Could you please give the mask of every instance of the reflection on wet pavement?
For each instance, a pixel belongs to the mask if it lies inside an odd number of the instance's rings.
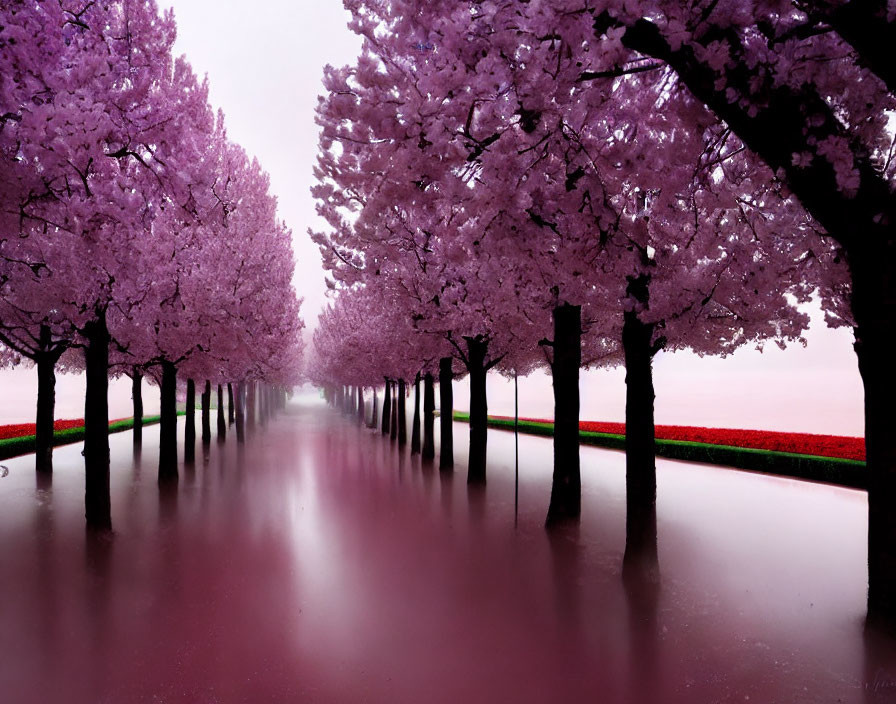
[[[134,460],[128,433],[112,436],[113,536],[86,535],[83,526],[83,474],[79,446],[59,448],[52,486],[35,487],[31,458],[8,459],[9,475],[0,479],[0,687],[2,702],[694,702],[855,702],[865,704],[896,701],[896,645],[892,637],[863,632],[865,496],[859,492],[670,461],[658,462],[657,564],[621,572],[625,538],[624,457],[619,453],[583,447],[583,520],[549,533],[542,528],[550,490],[550,441],[520,436],[520,514],[514,528],[513,435],[494,431],[489,438],[489,483],[485,489],[467,489],[464,426],[456,429],[457,472],[449,476],[321,405],[295,404],[239,447],[233,438],[201,448],[173,491],[160,493],[156,481],[158,428],[146,428],[142,454]]]

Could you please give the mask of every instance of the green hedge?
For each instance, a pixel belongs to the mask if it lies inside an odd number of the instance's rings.
[[[35,435],[18,437],[0,440],[0,459],[6,459],[35,452]],[[84,440],[84,426],[77,428],[72,428],[55,431],[53,446],[58,446],[77,443]],[[132,429],[133,425],[133,418],[110,422],[109,433],[117,433]],[[160,416],[154,415],[143,417],[143,426],[160,423]],[[184,415],[184,412],[178,412],[178,415]]]
[[[738,447],[683,441],[656,439],[656,454],[665,458],[712,464],[800,479],[825,482],[851,488],[867,489],[865,462],[861,461]],[[581,443],[616,450],[625,450],[625,436],[621,434],[600,433],[589,431],[580,431]],[[520,433],[549,437],[553,437],[553,423],[520,420],[518,427]],[[488,417],[488,426],[513,431],[514,420]],[[455,412],[454,419],[461,422],[469,422],[469,413]]]

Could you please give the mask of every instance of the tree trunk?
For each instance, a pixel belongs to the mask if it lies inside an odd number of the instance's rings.
[[[222,383],[217,385],[217,437],[219,442],[223,442],[226,438],[227,424],[224,409],[224,400]]]
[[[414,384],[414,408],[412,424],[411,449],[411,454],[420,453],[421,449],[420,409],[420,375],[419,372],[416,376]]]
[[[857,325],[855,329],[855,349],[864,388],[865,440],[868,483],[868,619],[870,623],[879,624],[896,632],[896,509],[896,435],[893,431],[895,418],[893,400],[896,395],[896,374],[891,351],[896,328],[896,277],[892,252],[873,257],[862,251],[861,258],[853,255],[851,263],[853,285],[852,307]]]
[[[866,0],[824,7],[828,3],[817,3],[818,10],[817,14],[810,9],[808,13],[811,18],[819,20],[833,27],[837,34],[854,48],[859,55],[858,62],[872,71],[885,82],[890,93],[896,95],[896,67],[886,48],[896,42],[896,27],[893,22],[881,21],[885,4],[882,0]]]
[[[423,421],[423,430],[422,459],[429,461],[434,460],[434,412],[435,408],[433,375],[429,372],[424,375]]]
[[[372,414],[370,426],[368,426],[376,430],[378,427],[378,404],[377,391],[375,385],[372,389],[372,409],[371,414]]]
[[[207,448],[211,442],[211,425],[210,418],[211,388],[210,381],[206,380],[201,399],[202,444]]]
[[[453,392],[452,387],[453,377],[451,357],[444,357],[439,360],[440,410],[440,471],[453,471],[454,465],[453,440]]]
[[[245,441],[245,411],[244,407],[245,389],[245,385],[243,381],[238,382],[235,397],[236,404],[235,415],[235,421],[237,438],[237,442],[242,445]]]
[[[86,382],[85,405],[85,439],[84,446],[85,468],[85,516],[88,529],[97,530],[111,530],[110,479],[109,473],[110,463],[108,432],[109,419],[108,408],[108,379],[110,338],[104,311],[96,319],[86,324],[83,333],[87,341],[85,352]]]
[[[400,379],[398,385],[398,404],[397,408],[398,424],[398,442],[399,446],[405,446],[407,443],[407,424],[406,403],[407,393],[405,379]]]
[[[135,365],[132,370],[132,391],[133,413],[133,446],[135,451],[139,452],[142,447],[142,441],[143,419],[144,412],[142,394],[142,380],[143,376]]]
[[[193,379],[187,379],[186,410],[185,430],[184,435],[185,439],[184,458],[185,463],[191,463],[195,461],[195,443],[196,437],[195,414],[195,383]]]
[[[35,464],[37,473],[45,477],[51,477],[53,469],[53,452],[54,430],[55,400],[55,365],[57,358],[53,353],[41,353],[35,358],[38,375],[38,387],[36,417],[35,444],[36,457]],[[42,338],[45,325],[41,327]],[[49,336],[49,327],[46,334]]]
[[[358,386],[357,389],[357,416],[359,425],[364,425],[366,420],[365,415],[365,405],[362,387]]]
[[[176,368],[174,364],[163,360],[162,366],[160,435],[160,447],[158,477],[159,484],[178,481],[177,457],[177,445]]]
[[[234,391],[233,387],[232,382],[227,382],[228,404],[228,425],[233,425],[235,422],[235,410]]]
[[[252,433],[255,429],[256,421],[256,381],[249,381],[247,388],[246,415],[246,429],[248,433]]]
[[[478,338],[465,338],[467,345],[468,370],[470,375],[470,447],[467,483],[472,484],[486,484],[487,442],[487,422],[486,359],[488,342]]]
[[[562,304],[553,310],[554,328],[552,375],[555,408],[554,415],[554,464],[551,497],[546,522],[548,526],[567,520],[579,518],[581,509],[581,495],[579,421],[580,402],[579,393],[579,372],[581,364],[581,306]]]
[[[390,432],[391,410],[391,381],[386,378],[385,385],[382,418],[382,434],[387,436]]]
[[[627,513],[626,518],[626,546],[623,563],[623,571],[637,568],[639,572],[657,563],[657,543],[655,513],[656,488],[654,410],[654,391],[652,379],[652,343],[653,325],[641,323],[635,311],[625,312],[622,336],[626,374],[626,436],[625,440]]]
[[[397,440],[398,434],[398,400],[396,390],[396,384],[393,383],[391,389],[392,397],[390,407],[391,411],[390,424],[390,439],[394,441]]]

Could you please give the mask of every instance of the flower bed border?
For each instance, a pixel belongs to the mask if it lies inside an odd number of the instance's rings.
[[[855,489],[867,490],[867,478],[864,461],[783,452],[686,441],[656,439],[655,443],[657,456],[684,461],[706,463],[798,479],[822,482]],[[581,443],[613,450],[625,450],[625,436],[621,434],[599,433],[591,431],[580,431]],[[549,437],[553,437],[553,423],[519,420],[518,427],[520,433]],[[513,431],[514,420],[488,416],[488,425],[497,429]],[[469,414],[455,410],[454,419],[460,422],[469,422]]]
[[[35,453],[35,435],[28,435],[12,438],[0,439],[0,460]],[[84,425],[77,427],[54,431],[53,447],[76,443],[84,440]],[[109,426],[109,433],[117,433],[132,429],[134,422],[133,418],[128,418],[111,422]],[[143,421],[144,426],[160,423],[160,415],[153,416],[144,416]],[[182,416],[182,411],[177,414]]]

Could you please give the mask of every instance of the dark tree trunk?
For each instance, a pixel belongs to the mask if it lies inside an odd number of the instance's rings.
[[[245,411],[244,407],[245,389],[245,384],[238,381],[235,398],[236,402],[235,417],[235,421],[237,438],[237,442],[241,444],[245,442]]]
[[[470,447],[467,484],[484,484],[486,480],[487,448],[487,424],[486,359],[488,342],[478,338],[465,338],[467,345],[468,370],[470,375]]]
[[[362,387],[358,386],[357,389],[357,416],[359,425],[365,425],[365,407],[364,398],[363,394]]]
[[[896,392],[896,374],[891,351],[896,328],[896,275],[893,271],[893,252],[873,258],[864,253],[865,266],[852,264],[853,293],[852,306],[857,324],[855,331],[855,349],[864,390],[866,466],[868,475],[868,621],[896,631],[896,509],[896,434],[893,430],[896,419],[893,403]]]
[[[265,384],[259,381],[256,385],[257,407],[258,425],[263,426],[266,424],[267,420],[265,400]],[[340,396],[341,403],[344,404],[344,389],[341,387]],[[342,407],[344,413],[344,405]]]
[[[555,407],[554,416],[554,469],[550,503],[546,521],[547,525],[578,518],[581,510],[581,488],[579,444],[579,372],[581,364],[581,306],[562,304],[553,310],[554,326],[552,377]]]
[[[406,401],[407,396],[406,387],[406,383],[404,379],[400,379],[398,385],[398,402],[397,407],[398,429],[397,437],[399,446],[403,446],[407,444],[407,424]]]
[[[195,387],[195,383],[193,379],[188,379],[187,382],[185,427],[184,438],[185,438],[184,459],[185,463],[191,463],[195,461],[195,443],[196,437],[195,414],[195,404],[196,400]]]
[[[421,449],[420,409],[420,374],[418,373],[415,379],[414,386],[414,408],[412,424],[411,449],[411,454],[420,453]]]
[[[132,370],[132,391],[133,413],[133,446],[135,451],[139,452],[142,447],[143,423],[143,418],[144,412],[142,394],[142,375],[136,365]]]
[[[390,439],[394,441],[397,440],[398,434],[398,401],[396,389],[397,384],[393,383],[391,389],[392,397],[390,407],[391,411],[390,424]]]
[[[94,320],[85,325],[83,333],[87,341],[85,352],[86,382],[85,407],[85,441],[84,446],[85,468],[85,515],[88,529],[99,530],[111,530],[110,484],[109,470],[110,464],[108,433],[109,418],[108,409],[108,379],[110,338],[104,311]]]
[[[883,20],[886,16],[884,12],[887,4],[882,0],[861,0],[854,2],[831,5],[827,3],[817,3],[818,10],[808,9],[809,16],[832,27],[842,39],[849,43],[859,53],[859,63],[868,68],[885,82],[890,93],[896,95],[896,65],[885,47],[893,46],[896,41],[896,24]]]
[[[893,201],[891,186],[879,171],[869,150],[853,149],[854,166],[858,176],[858,187],[854,193],[841,188],[836,172],[837,166],[831,159],[817,158],[806,164],[793,159],[793,154],[802,151],[813,151],[815,145],[829,138],[851,139],[851,133],[844,127],[834,107],[816,90],[805,84],[795,88],[783,81],[766,87],[761,106],[745,107],[742,102],[729,100],[731,92],[749,94],[755,73],[749,66],[749,50],[746,45],[732,46],[730,58],[721,72],[706,64],[688,43],[672,48],[655,23],[642,19],[626,29],[622,42],[628,47],[666,62],[685,86],[731,128],[741,141],[775,171],[780,170],[790,190],[832,237],[848,249],[855,245],[864,246],[868,243],[893,243]],[[891,56],[885,55],[892,66]]]
[[[35,444],[36,458],[35,464],[37,473],[45,477],[51,477],[53,469],[53,452],[54,430],[55,400],[55,366],[58,356],[53,353],[40,353],[35,359],[38,376],[38,387],[36,417]],[[41,329],[41,337],[44,337],[44,325]],[[48,339],[50,332],[46,327]]]
[[[433,377],[431,373],[426,373],[424,377],[423,420],[423,430],[422,459],[429,461],[434,460],[434,420],[435,402]]]
[[[386,378],[385,385],[382,419],[382,434],[387,436],[390,432],[391,412],[391,381]]]
[[[158,480],[160,484],[172,482],[176,482],[178,478],[177,457],[177,420],[176,397],[176,366],[172,363],[165,360],[162,364],[160,436],[160,446]]]
[[[251,433],[255,430],[256,420],[256,381],[249,381],[247,387],[246,418],[246,426],[247,432]]]
[[[234,391],[233,387],[232,382],[227,382],[228,402],[228,424],[232,426],[235,422],[235,402]]]
[[[219,442],[223,442],[226,438],[227,424],[224,409],[224,400],[222,383],[217,385],[217,437]]]
[[[378,401],[376,387],[372,387],[372,407],[371,414],[372,414],[370,426],[371,428],[376,429],[378,428],[378,410]]]
[[[652,358],[655,350],[652,344],[654,325],[642,323],[634,310],[624,313],[622,338],[625,360],[626,380],[626,489],[627,503],[626,526],[626,546],[623,563],[623,571],[635,569],[640,572],[657,562],[657,543],[655,513],[656,487],[654,409],[654,391],[652,379]],[[642,280],[646,292],[646,277],[640,277],[630,288]]]
[[[453,471],[454,465],[453,440],[453,387],[452,357],[444,357],[439,360],[440,410],[440,471]]]
[[[202,442],[203,446],[208,447],[211,442],[211,423],[210,418],[211,388],[210,381],[206,379],[203,393],[201,397],[201,404]]]

